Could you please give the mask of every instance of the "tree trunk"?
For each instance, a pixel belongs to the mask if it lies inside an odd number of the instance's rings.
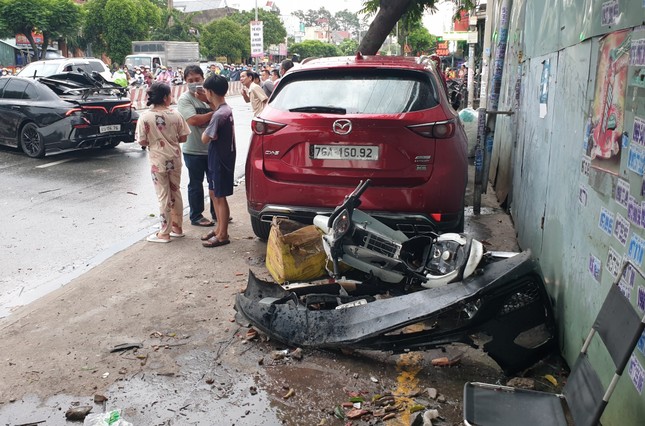
[[[40,54],[38,48],[32,35],[32,33],[31,29],[24,29],[23,34],[28,40],[32,49],[34,56],[34,60],[39,60],[40,58]],[[28,57],[28,62],[30,62],[30,60]]]
[[[46,54],[49,42],[49,37],[44,31],[43,33],[43,42],[41,48],[40,59],[45,60],[46,58]]]
[[[380,8],[363,39],[362,39],[358,49],[362,54],[369,55],[375,55],[379,50],[385,40],[396,24],[412,3],[414,0],[380,0]]]

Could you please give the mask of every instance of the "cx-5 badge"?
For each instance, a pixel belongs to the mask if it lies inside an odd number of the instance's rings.
[[[333,132],[340,135],[345,135],[350,133],[352,129],[352,124],[350,120],[344,119],[339,119],[334,122],[332,128]]]

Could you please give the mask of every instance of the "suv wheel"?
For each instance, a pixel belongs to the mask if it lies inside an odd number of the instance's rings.
[[[19,135],[20,145],[21,148],[26,155],[32,158],[41,158],[45,156],[45,144],[36,124],[32,123],[26,123],[22,128]]]
[[[271,224],[266,222],[261,221],[258,217],[251,216],[251,223],[253,231],[258,238],[264,241],[268,240],[269,235],[271,227]]]

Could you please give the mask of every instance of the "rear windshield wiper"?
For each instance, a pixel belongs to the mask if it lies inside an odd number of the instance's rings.
[[[341,107],[319,106],[305,106],[301,107],[289,109],[290,112],[310,112],[321,113],[342,114],[346,114],[346,109]]]

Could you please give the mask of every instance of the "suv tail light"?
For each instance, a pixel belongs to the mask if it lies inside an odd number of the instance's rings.
[[[451,138],[454,134],[456,125],[454,119],[445,121],[431,123],[427,123],[408,126],[409,129],[418,134],[424,137],[430,138],[443,139]]]
[[[274,133],[286,126],[286,124],[265,120],[257,117],[252,120],[251,126],[254,133],[258,135],[269,135]]]

